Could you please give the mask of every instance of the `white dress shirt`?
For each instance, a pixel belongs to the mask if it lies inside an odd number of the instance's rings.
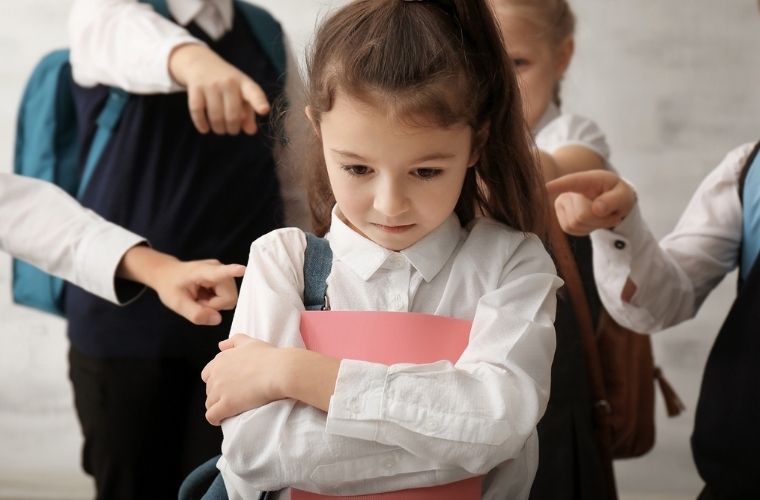
[[[16,257],[75,284],[100,297],[115,303],[121,303],[126,298],[118,296],[115,284],[116,270],[124,254],[132,247],[143,242],[143,238],[104,220],[93,212],[84,208],[66,193],[54,185],[43,181],[0,172],[0,249]]]
[[[558,107],[553,103],[549,105],[533,131],[535,142],[538,148],[552,155],[562,147],[574,145],[584,147],[594,152],[602,158],[609,168],[610,150],[604,134],[595,122],[587,118],[573,114],[561,113]]]
[[[401,252],[388,251],[353,231],[334,214],[329,239],[334,256],[327,291],[332,310],[383,310],[421,312],[473,321],[469,345],[457,363],[387,365],[345,359],[341,362],[336,387],[327,413],[291,400],[278,401],[223,421],[223,456],[219,464],[231,499],[255,498],[255,491],[293,487],[330,494],[361,494],[435,485],[486,474],[483,499],[527,498],[538,462],[536,426],[546,407],[550,386],[550,370],[555,346],[554,319],[557,289],[562,283],[540,240],[487,219],[480,219],[464,230],[454,215],[420,242]],[[303,307],[303,269],[305,241],[304,232],[292,228],[274,231],[253,243],[231,333],[242,332],[277,345],[303,347],[298,324]]]
[[[118,87],[135,94],[148,94],[177,92],[185,90],[173,80],[169,71],[169,57],[175,48],[187,43],[204,44],[183,28],[193,21],[213,39],[217,39],[232,28],[234,12],[232,0],[167,0],[167,7],[177,23],[168,20],[155,12],[151,6],[134,0],[75,0],[69,17],[70,55],[73,77],[77,84],[86,87],[101,84]],[[288,148],[276,148],[274,153],[278,164],[277,174],[285,207],[286,225],[308,228],[310,223],[305,191],[300,180],[299,169],[306,146],[305,141],[310,131],[302,112],[304,108],[303,85],[297,63],[290,50],[286,50],[287,62],[285,93],[292,112],[287,113],[284,123],[285,132],[290,139]]]
[[[637,206],[615,230],[599,230],[592,233],[594,261],[594,272],[601,298],[606,308],[619,323],[639,332],[653,333],[694,317],[707,296],[723,278],[737,266],[742,234],[742,209],[738,191],[738,182],[742,167],[750,154],[753,144],[745,144],[729,152],[723,160],[704,180],[694,194],[675,229],[658,244],[643,220]],[[638,286],[629,304],[621,299],[621,293],[628,277]]]

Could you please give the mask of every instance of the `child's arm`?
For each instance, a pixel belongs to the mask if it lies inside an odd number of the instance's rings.
[[[745,145],[729,153],[723,161],[700,185],[675,229],[658,244],[651,232],[642,219],[635,202],[635,192],[624,182],[610,172],[588,172],[573,175],[551,182],[547,186],[551,193],[559,195],[556,203],[557,213],[564,229],[572,234],[591,234],[594,250],[594,274],[601,297],[606,308],[618,322],[636,331],[652,333],[692,318],[710,291],[736,266],[741,237],[741,206],[738,195],[738,178],[741,165],[751,149],[751,145]],[[576,193],[573,199],[564,198],[570,190]]]
[[[68,20],[71,42],[71,61],[74,80],[83,87],[103,84],[118,87],[133,93],[146,94],[188,91],[188,104],[193,121],[200,132],[205,133],[210,129],[219,134],[237,134],[241,129],[248,134],[256,133],[255,114],[268,114],[269,102],[261,89],[255,82],[221,58],[183,28],[159,15],[148,5],[139,3],[135,0],[75,0]]]
[[[536,138],[536,143],[539,150],[539,155],[544,176],[547,181],[566,175],[589,170],[602,169],[608,169],[609,151],[605,136],[596,124],[592,121],[576,115],[562,115],[539,132]]]
[[[164,254],[146,246],[141,245],[133,247],[126,252],[117,270],[117,276],[146,285],[154,289],[165,306],[195,324],[202,325],[216,325],[222,321],[219,310],[230,310],[234,308],[237,300],[237,289],[234,278],[243,276],[246,267],[237,264],[225,265],[214,259],[183,262],[170,255]]]
[[[57,186],[43,181],[9,174],[0,174],[0,250],[4,250],[16,257],[75,284],[100,297],[115,303],[124,304],[136,298],[144,288],[116,282],[115,278],[120,277],[153,287],[167,307],[197,324],[217,324],[220,320],[218,310],[234,308],[237,293],[233,277],[242,275],[245,266],[237,265],[224,266],[215,261],[180,262],[175,258],[147,247],[143,238],[103,219],[80,204]]]

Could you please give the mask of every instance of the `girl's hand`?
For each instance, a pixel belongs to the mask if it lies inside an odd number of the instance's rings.
[[[636,194],[632,187],[614,173],[604,170],[592,170],[563,176],[546,184],[549,195],[556,198],[554,204],[560,225],[565,232],[577,236],[584,236],[597,229],[610,229],[616,227],[630,212],[636,204]]]
[[[169,69],[173,78],[188,90],[188,104],[192,120],[198,131],[204,134],[211,130],[216,134],[224,134],[237,135],[242,129],[246,134],[253,135],[257,132],[256,115],[265,115],[269,113],[270,107],[266,94],[256,82],[208,48],[199,44],[185,44],[174,49],[169,59]]]
[[[239,414],[245,411],[257,408],[284,397],[278,387],[279,374],[282,369],[283,349],[242,334],[238,334],[219,343],[221,351],[203,370],[201,376],[206,385],[206,419],[213,425],[220,425],[222,420]]]

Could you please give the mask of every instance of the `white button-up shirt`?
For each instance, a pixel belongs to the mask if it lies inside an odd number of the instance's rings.
[[[728,153],[721,163],[709,174],[697,189],[674,230],[658,244],[643,220],[637,207],[615,230],[599,230],[592,233],[595,277],[604,306],[618,322],[636,331],[648,333],[659,331],[694,317],[707,296],[727,274],[737,266],[742,234],[742,208],[738,190],[738,182],[741,170],[754,144],[745,144]],[[629,304],[621,299],[621,293],[628,277],[638,286]]]
[[[84,208],[62,190],[50,183],[0,172],[0,249],[16,257],[75,284],[100,297],[115,303],[128,297],[118,297],[115,285],[116,269],[127,250],[144,241],[141,237],[106,221],[91,211]]]
[[[327,413],[291,400],[278,401],[223,421],[223,456],[219,464],[231,498],[253,498],[257,490],[276,490],[290,486],[330,494],[360,494],[442,484],[485,473],[484,499],[527,498],[537,465],[536,425],[545,410],[550,388],[550,370],[555,346],[554,321],[557,288],[562,284],[539,238],[510,229],[489,219],[480,219],[464,230],[454,215],[421,241],[400,252],[389,251],[353,231],[334,214],[329,238],[334,258],[327,291],[332,310],[390,310],[428,313],[473,321],[469,344],[457,363],[406,364],[390,365],[345,359],[341,362],[336,387]],[[299,229],[282,229],[254,241],[231,332],[244,333],[280,346],[304,347],[298,328],[303,305],[303,272],[305,236]]]

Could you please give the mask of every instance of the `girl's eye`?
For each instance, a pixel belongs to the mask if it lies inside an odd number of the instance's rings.
[[[517,68],[521,68],[526,66],[529,65],[529,61],[527,59],[521,58],[515,58],[517,59],[513,59],[513,65]]]
[[[415,170],[415,175],[422,179],[431,179],[441,174],[443,170],[436,168],[420,168]]]
[[[366,175],[370,171],[369,167],[362,165],[342,165],[342,169],[349,174],[355,176],[359,176]]]

